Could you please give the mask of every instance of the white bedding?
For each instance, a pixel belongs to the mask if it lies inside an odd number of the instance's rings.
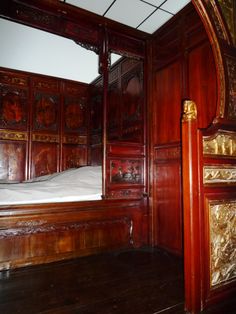
[[[20,183],[8,184],[4,183],[0,184],[0,205],[21,204],[35,204],[40,203],[63,202],[78,201],[93,200],[97,200],[101,199],[102,189],[102,170],[100,166],[89,166],[76,169],[71,169],[58,173],[37,178]]]

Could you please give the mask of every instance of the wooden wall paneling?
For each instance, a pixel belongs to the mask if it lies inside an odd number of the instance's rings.
[[[0,141],[0,182],[3,181],[23,181],[25,178],[26,159],[27,143],[26,141],[11,141],[3,140],[5,141]],[[1,130],[0,133],[1,135]]]
[[[144,134],[143,130],[144,122],[144,97],[143,74],[143,66],[142,62],[137,62],[137,60],[127,60],[131,63],[126,65],[127,61],[121,64],[121,88],[122,92],[121,101],[121,105],[122,109],[121,114],[122,127],[121,134],[121,140],[125,141],[142,143],[144,140]]]
[[[166,67],[161,69],[155,73],[154,84],[154,112],[155,134],[154,141],[155,145],[176,142],[180,140],[180,128],[181,106],[182,94],[181,96],[182,88],[181,84],[182,76],[182,72],[181,61],[177,60],[176,62],[170,64]]]
[[[31,178],[54,173],[58,171],[59,159],[59,145],[58,143],[38,142],[34,142],[33,140],[32,147],[31,172]]]
[[[202,44],[196,47],[188,53],[188,69],[189,91],[189,98],[194,99],[198,106],[198,111],[199,117],[198,122],[200,128],[205,128],[209,126],[212,122],[216,114],[217,96],[217,90],[216,71],[212,52],[211,47],[209,42],[203,42]]]
[[[64,81],[63,99],[62,114],[62,122],[61,120],[62,128],[62,169],[87,165],[88,163],[89,127],[89,120],[88,122],[89,114],[89,100],[88,102],[89,94],[89,86],[90,85],[86,84]]]
[[[102,144],[102,122],[103,104],[102,85],[98,84],[103,84],[101,79],[96,83],[91,83],[89,90],[89,120],[90,124],[88,137],[89,135],[89,162],[93,165],[102,164],[103,153]]]
[[[166,215],[166,208],[172,208],[174,217],[179,217],[176,221],[182,216],[181,189],[177,190],[173,189],[170,193],[165,194],[165,187],[170,185],[169,177],[175,182],[177,186],[182,184],[181,155],[174,166],[168,155],[169,145],[181,143],[180,118],[181,120],[181,104],[183,99],[190,98],[199,102],[199,123],[201,127],[207,127],[213,120],[216,110],[217,93],[216,78],[216,74],[213,53],[204,28],[200,19],[191,3],[178,15],[173,20],[169,22],[154,35],[152,44],[153,48],[153,88],[152,92],[153,102],[151,109],[152,122],[150,132],[152,132],[152,139],[151,148],[152,152],[154,177],[152,184],[153,192],[153,233],[154,244],[158,244],[158,236],[163,236],[163,242],[166,235],[166,249],[173,250],[174,245],[171,243],[169,235],[173,232],[174,234],[179,233],[178,241],[179,247],[174,250],[180,252],[182,247],[181,240],[182,227],[178,225],[174,225],[171,216]],[[158,147],[167,147],[166,161],[161,163],[155,161],[156,152],[160,153],[162,151]],[[158,224],[158,220],[164,219],[165,223]]]
[[[0,133],[1,145],[0,143],[1,177],[2,180],[24,180],[27,175],[28,149],[27,141],[28,141],[29,106],[29,81],[27,76],[20,72],[11,71],[1,68],[0,71]]]
[[[182,204],[182,196],[181,167],[181,152],[180,143],[158,146],[155,147],[154,166],[154,182],[157,211],[155,223],[155,233],[154,237],[155,245],[159,246],[165,249],[181,255],[182,253],[182,210],[181,212]]]

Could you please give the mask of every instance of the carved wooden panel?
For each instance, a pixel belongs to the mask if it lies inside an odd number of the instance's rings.
[[[25,174],[26,154],[26,143],[21,141],[22,142],[8,141],[0,141],[0,180],[6,180],[21,181],[25,179]]]
[[[48,94],[40,92],[37,92],[34,96],[34,103],[33,110],[34,108],[33,117],[34,124],[33,126],[34,130],[39,130],[56,131],[58,130],[59,106],[59,97],[56,95],[52,94]]]
[[[58,144],[54,143],[47,143],[33,142],[32,145],[32,151],[31,172],[31,177],[35,177],[53,173],[58,171],[59,158],[58,149],[59,149]]]
[[[63,151],[63,169],[74,168],[78,168],[76,167],[87,165],[87,147],[85,146],[65,145],[64,144]]]
[[[17,129],[26,130],[28,118],[28,94],[27,90],[17,88],[8,86],[2,86],[0,92],[0,128]]]
[[[65,132],[71,132],[82,133],[86,133],[87,129],[87,101],[85,97],[80,97],[82,96],[76,97],[66,96],[64,102],[64,110],[63,114],[64,120],[64,128]]]
[[[115,82],[109,85],[108,91],[108,95],[107,118],[108,123],[107,127],[108,131],[108,138],[111,142],[111,140],[116,140],[120,138],[120,132],[121,112],[122,112],[121,107],[121,91],[119,88],[118,81]]]
[[[219,156],[232,157],[236,157],[236,137],[235,132],[234,132],[219,130],[218,132],[212,135],[203,137],[203,152],[205,155],[209,155],[215,157]]]
[[[143,91],[143,86],[142,71],[140,67],[136,71],[132,71],[124,76],[122,78],[122,109],[123,107],[122,114],[122,139],[136,142],[137,141],[139,142],[143,140],[142,136],[143,132],[143,108],[144,104]]]
[[[180,143],[169,145],[165,145],[155,148],[154,155],[154,170],[153,175],[154,179],[153,186],[153,199],[155,199],[154,216],[154,238],[155,244],[168,250],[182,255],[182,205],[181,196],[182,192],[181,183],[181,154]]]

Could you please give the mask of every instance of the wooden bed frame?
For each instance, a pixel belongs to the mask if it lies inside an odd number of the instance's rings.
[[[29,205],[0,206],[0,248],[0,270],[44,263],[108,250],[143,246],[148,244],[146,184],[146,152],[144,83],[143,82],[145,43],[143,39],[137,37],[138,32],[129,32],[125,34],[117,29],[116,22],[107,28],[97,20],[89,21],[84,14],[79,22],[72,11],[63,17],[60,12],[55,13],[46,2],[42,6],[33,1],[31,6],[24,2],[12,1],[9,5],[1,7],[1,13],[10,14],[12,20],[67,37],[98,53],[100,77],[88,84],[4,68],[0,68],[1,89],[0,94],[0,156],[1,160],[0,180],[21,181],[71,168],[89,165],[103,165],[103,200],[97,201]],[[108,70],[107,57],[108,51],[101,49],[109,36],[109,51],[115,51],[126,56]],[[50,23],[44,23],[49,17]]]

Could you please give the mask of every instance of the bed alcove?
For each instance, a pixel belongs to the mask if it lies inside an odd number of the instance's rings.
[[[206,182],[203,178],[205,169],[214,171],[220,167],[235,169],[235,109],[235,99],[231,98],[234,91],[235,47],[232,42],[220,6],[213,1],[193,1],[151,36],[99,17],[82,10],[60,3],[32,0],[29,6],[26,1],[11,0],[9,7],[2,3],[0,7],[2,17],[66,37],[97,52],[99,56],[99,70],[102,76],[95,79],[89,93],[90,116],[87,112],[89,126],[95,126],[88,136],[90,145],[85,158],[87,164],[103,165],[102,200],[85,202],[42,204],[22,206],[0,206],[1,222],[0,239],[2,248],[0,261],[1,269],[6,269],[61,260],[105,251],[149,247],[158,247],[185,259],[185,308],[192,313],[198,313],[206,307],[232,296],[235,291],[235,276],[230,273],[230,280],[224,279],[212,285],[211,248],[215,244],[210,241],[210,210],[216,203],[219,208],[225,202],[230,211],[235,212],[235,182]],[[29,74],[1,68],[1,84],[24,90],[22,83]],[[231,152],[231,156],[209,151],[217,140],[223,138],[231,142],[231,148],[223,150]],[[1,142],[13,142],[17,140],[18,129],[12,128],[10,138],[1,125]],[[125,56],[110,68],[109,57],[112,52]],[[57,165],[57,171],[66,169],[61,149]],[[30,176],[29,160],[21,177]],[[183,103],[194,109],[190,112],[183,112]],[[60,138],[64,139],[62,118]],[[231,100],[231,112],[227,107],[227,99]],[[99,118],[101,105],[103,109],[103,118]],[[224,34],[229,41],[219,39]],[[81,143],[75,142],[78,152]],[[221,61],[227,55],[230,61]],[[225,95],[227,89],[231,88],[231,93]],[[194,217],[194,221],[188,221],[189,216]],[[66,143],[58,142],[60,148]],[[221,49],[225,55],[220,58]],[[78,83],[67,81],[74,86]],[[43,77],[36,75],[37,81]],[[28,161],[33,154],[28,153]],[[50,77],[51,82],[58,80]],[[78,13],[81,19],[76,19]]]
[[[61,175],[66,175],[66,169],[88,166],[95,168],[100,165],[103,169],[101,200],[77,201],[68,202],[64,201],[49,202],[32,200],[28,201],[24,200],[15,205],[7,204],[1,206],[1,269],[8,269],[60,260],[110,250],[139,247],[147,244],[147,212],[146,201],[143,197],[144,187],[145,150],[143,126],[144,116],[143,65],[143,52],[130,51],[125,48],[118,49],[116,41],[112,47],[103,51],[105,28],[94,26],[95,36],[82,38],[77,35],[76,22],[68,20],[68,33],[65,37],[72,38],[74,45],[81,45],[97,55],[96,67],[100,73],[95,75],[89,84],[73,80],[7,68],[0,68],[1,82],[1,178],[2,188],[7,187],[4,183],[27,180],[26,185],[33,180],[35,186],[49,174],[63,171]],[[114,65],[107,62],[117,49],[119,54],[119,59]],[[8,112],[12,104],[19,107],[19,114],[12,117]],[[114,39],[120,38],[115,32]],[[43,35],[35,33],[36,38]]]

